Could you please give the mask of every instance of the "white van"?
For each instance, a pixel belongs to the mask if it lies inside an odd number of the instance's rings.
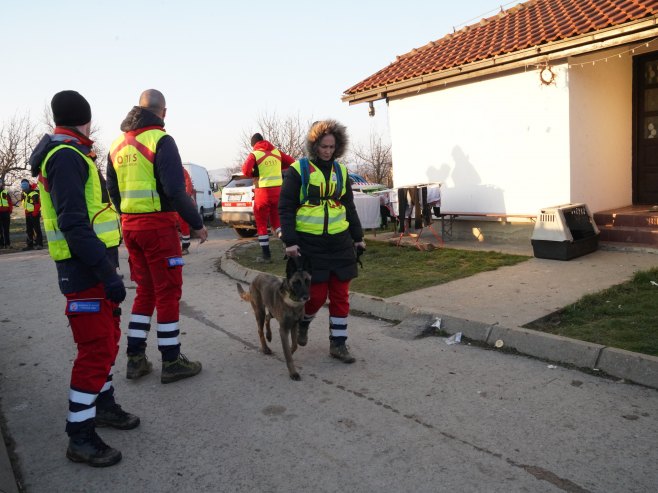
[[[189,172],[196,194],[196,202],[199,213],[203,218],[212,220],[215,216],[215,212],[217,204],[211,185],[207,169],[205,167],[191,163],[183,163],[184,168]]]

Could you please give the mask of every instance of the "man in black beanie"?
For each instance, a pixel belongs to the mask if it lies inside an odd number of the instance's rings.
[[[118,215],[112,208],[102,178],[95,165],[90,134],[91,109],[85,97],[71,90],[57,93],[52,99],[51,106],[56,127],[52,135],[44,135],[29,159],[33,176],[37,176],[41,193],[42,210],[49,251],[56,264],[60,289],[67,299],[66,312],[78,351],[72,367],[66,430],[70,438],[66,455],[71,461],[86,463],[95,467],[111,466],[121,460],[121,453],[105,444],[95,431],[96,427],[107,426],[124,430],[135,428],[141,423],[138,417],[124,411],[115,401],[112,373],[121,334],[119,304],[125,299],[126,291],[123,282],[116,272],[120,236]]]

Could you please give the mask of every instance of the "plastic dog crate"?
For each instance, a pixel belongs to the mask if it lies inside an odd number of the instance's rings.
[[[540,258],[563,260],[567,260],[590,253],[597,250],[600,233],[586,204],[568,204],[542,209],[537,219],[531,240],[534,256]]]

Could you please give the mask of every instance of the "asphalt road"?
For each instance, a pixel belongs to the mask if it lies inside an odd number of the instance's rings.
[[[123,461],[113,468],[95,469],[65,459],[67,438],[64,432],[70,369],[75,353],[53,264],[45,251],[0,256],[0,270],[5,281],[0,286],[0,326],[3,350],[0,357],[0,404],[18,461],[21,483],[27,492],[509,492],[654,492],[658,487],[658,391],[622,383],[536,360],[467,345],[447,345],[443,338],[408,340],[394,337],[389,322],[352,316],[349,325],[349,344],[358,361],[350,366],[329,358],[326,308],[310,327],[309,344],[293,355],[303,380],[295,382],[288,377],[278,340],[273,341],[274,356],[260,355],[254,318],[249,305],[239,299],[234,281],[215,269],[215,260],[238,240],[231,230],[213,230],[208,244],[193,246],[186,262],[181,318],[183,353],[205,365],[199,377],[166,385],[159,384],[159,356],[152,333],[147,352],[157,371],[136,382],[125,380],[125,339],[115,369],[116,396],[125,409],[142,417],[142,425],[133,431],[99,430],[106,441],[123,452]],[[123,310],[128,313],[135,289],[130,291]],[[126,315],[121,327],[127,331]]]

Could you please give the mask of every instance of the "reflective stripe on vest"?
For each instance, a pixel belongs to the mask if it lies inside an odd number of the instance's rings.
[[[299,207],[296,214],[296,231],[319,235],[325,232],[329,234],[337,234],[350,228],[346,218],[346,210],[340,201],[332,198],[337,186],[337,179],[335,168],[331,171],[329,183],[326,183],[323,172],[309,161],[309,177],[307,188],[311,186],[316,187],[320,190],[320,198],[319,203],[312,203],[308,201]],[[343,164],[337,163],[342,177],[342,188],[339,192],[339,198],[346,193],[347,169]],[[290,166],[301,175],[299,160]],[[300,189],[300,204],[304,198],[304,193]],[[312,195],[307,192],[306,197],[308,198]]]
[[[149,213],[161,211],[160,197],[157,191],[154,169],[155,153],[158,141],[167,134],[162,129],[149,129],[144,131],[127,132],[114,141],[110,149],[111,160],[116,173],[118,186],[121,197],[120,209],[122,213]]]
[[[97,237],[108,247],[118,246],[120,242],[119,216],[111,207],[110,202],[104,203],[102,200],[103,192],[98,171],[93,161],[78,149],[69,145],[62,144],[52,149],[46,156],[41,165],[39,177],[39,187],[41,194],[42,214],[49,252],[54,261],[66,260],[72,257],[68,244],[63,233],[59,228],[55,209],[49,191],[47,172],[46,168],[48,161],[54,153],[64,148],[68,148],[73,150],[83,157],[88,166],[88,176],[84,190],[85,198],[89,220]]]
[[[255,158],[258,169],[259,176],[258,179],[258,187],[261,188],[281,186],[282,182],[281,164],[282,164],[280,151],[276,148],[271,151],[261,151],[263,150],[251,151]]]
[[[32,190],[26,194],[23,191],[22,201],[22,205],[26,212],[32,212],[35,210],[34,201],[34,197],[39,194],[36,190]]]
[[[0,207],[8,207],[9,205],[8,196],[7,191],[3,189],[4,190],[0,191]]]

